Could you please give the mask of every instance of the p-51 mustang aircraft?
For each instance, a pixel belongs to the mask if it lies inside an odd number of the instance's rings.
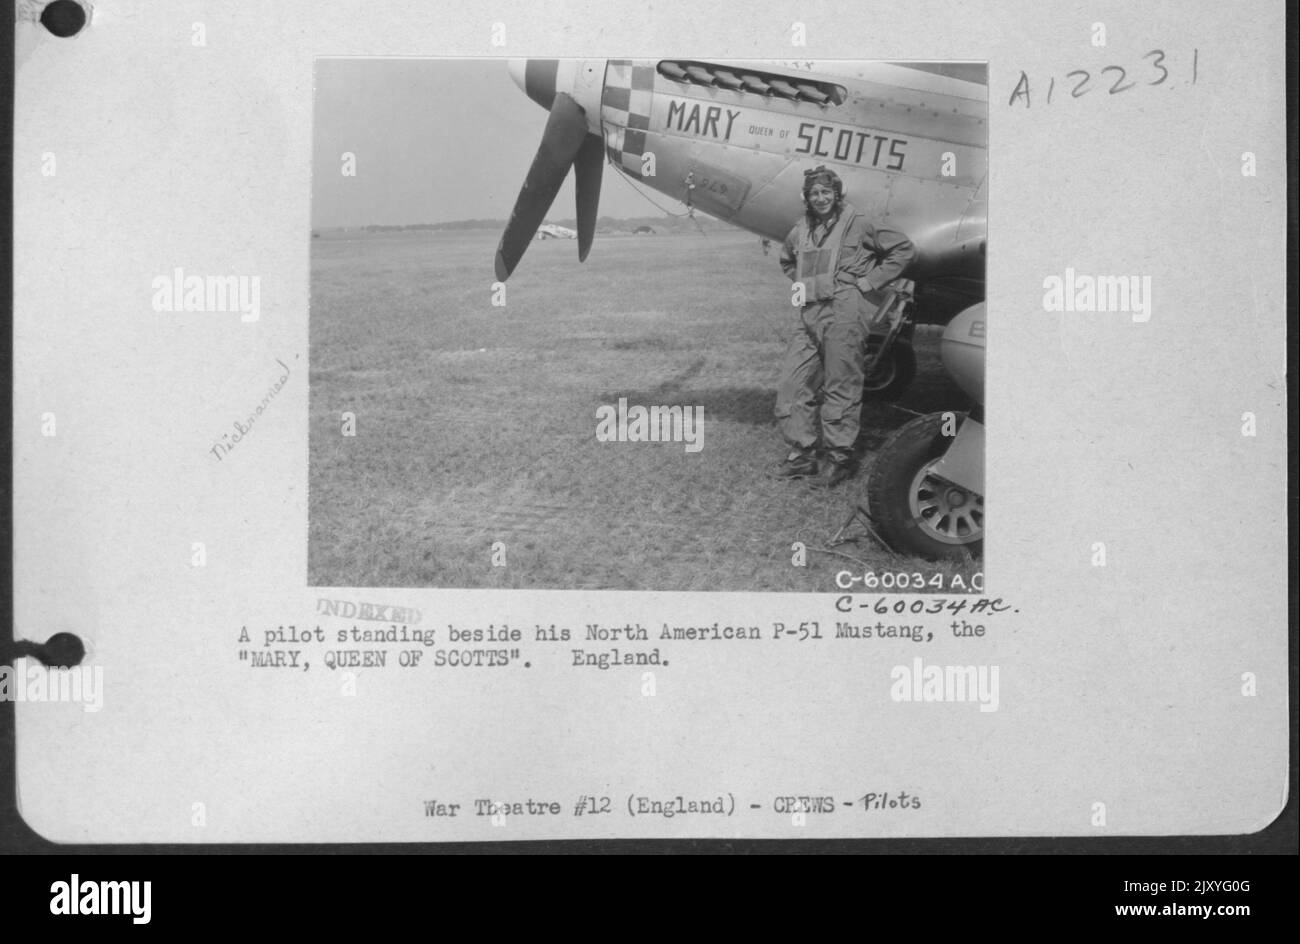
[[[850,200],[869,217],[910,236],[918,252],[890,306],[890,331],[868,349],[867,395],[897,397],[914,376],[913,327],[916,323],[944,324],[943,361],[962,389],[982,403],[988,110],[984,64],[928,64],[610,59],[606,60],[511,60],[510,76],[529,97],[550,112],[545,131],[495,255],[496,278],[503,281],[515,270],[571,168],[575,175],[578,254],[585,261],[593,243],[604,160],[632,178],[692,207],[773,240],[782,241],[803,212],[801,190],[804,171],[822,163],[838,172]],[[961,421],[960,430],[940,429],[941,413],[902,426],[878,456],[868,486],[870,511],[894,549],[936,557],[962,557],[978,548],[983,536],[983,430],[978,414]]]

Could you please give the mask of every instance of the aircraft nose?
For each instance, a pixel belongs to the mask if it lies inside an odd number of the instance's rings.
[[[532,100],[547,110],[551,108],[555,98],[558,60],[552,59],[510,59],[507,65],[508,71],[513,81]]]

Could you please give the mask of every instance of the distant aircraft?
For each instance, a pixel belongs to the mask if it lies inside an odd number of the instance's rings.
[[[550,113],[541,141],[495,255],[496,277],[503,282],[514,271],[572,166],[575,174],[578,254],[585,261],[593,241],[604,160],[644,185],[764,237],[782,242],[802,212],[803,171],[824,163],[842,177],[847,195],[862,211],[911,237],[918,255],[906,273],[916,289],[886,338],[869,351],[867,394],[898,396],[916,371],[911,342],[914,323],[946,324],[944,355],[953,350],[961,387],[981,401],[987,218],[988,105],[986,67],[978,63],[923,64],[831,61],[709,61],[694,59],[612,60],[511,60],[508,67],[515,84]],[[923,449],[926,467],[913,470],[915,447],[898,475],[916,476],[904,484],[910,508],[889,541],[898,549],[951,558],[975,549],[982,539],[983,428],[977,415],[962,424],[962,435]],[[939,502],[933,496],[929,466],[943,469]]]
[[[569,228],[553,224],[543,224],[538,227],[536,235],[538,239],[551,238],[576,239],[578,235],[577,231]]]

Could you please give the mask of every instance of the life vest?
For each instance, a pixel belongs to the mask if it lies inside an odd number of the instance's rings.
[[[805,298],[807,302],[834,299],[836,286],[835,276],[845,236],[858,215],[856,210],[846,204],[841,207],[841,214],[833,229],[822,245],[818,246],[812,237],[812,232],[807,215],[798,221],[794,247],[796,260],[795,281],[805,284]]]

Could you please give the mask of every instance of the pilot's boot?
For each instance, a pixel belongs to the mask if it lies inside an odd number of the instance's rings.
[[[814,453],[810,451],[793,450],[779,467],[776,474],[780,477],[794,479],[816,476],[819,470],[819,465]]]
[[[820,474],[813,483],[816,487],[828,489],[834,488],[853,477],[856,472],[856,464],[851,454],[837,450],[829,453],[827,460]]]

